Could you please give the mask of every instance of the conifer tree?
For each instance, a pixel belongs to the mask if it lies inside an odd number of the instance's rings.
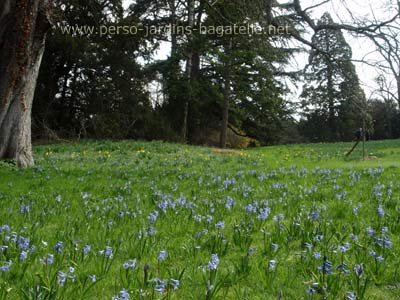
[[[354,66],[351,61],[352,57],[352,52],[351,48],[345,39],[341,30],[333,28],[328,28],[320,30],[313,36],[312,41],[315,47],[311,52],[309,58],[309,63],[305,71],[305,77],[306,83],[303,88],[303,92],[301,96],[304,112],[304,116],[309,120],[310,124],[316,123],[320,126],[314,126],[315,130],[308,128],[307,135],[315,140],[321,140],[327,137],[329,141],[349,139],[357,126],[361,127],[361,121],[366,112],[366,101],[364,93],[360,86],[359,80]],[[333,25],[334,23],[329,13],[325,13],[321,18],[318,25]]]

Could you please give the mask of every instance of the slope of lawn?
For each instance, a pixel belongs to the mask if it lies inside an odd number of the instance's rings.
[[[343,155],[351,147],[351,143],[281,146],[244,150],[219,150],[158,142],[110,141],[87,142],[34,147],[36,167],[26,170],[17,170],[11,162],[0,162],[0,299],[182,299],[250,299],[399,299],[400,233],[400,141],[367,142],[366,152],[372,159],[361,161],[361,144],[349,158]]]

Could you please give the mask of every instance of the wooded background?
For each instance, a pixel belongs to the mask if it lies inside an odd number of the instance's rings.
[[[318,19],[311,17],[310,11],[330,1],[322,1],[311,7],[303,7],[299,0],[284,3],[268,0],[220,0],[216,1],[196,0],[132,1],[127,10],[122,0],[56,0],[51,3],[51,28],[47,35],[46,46],[37,82],[32,111],[32,138],[39,142],[61,139],[93,138],[162,140],[225,147],[242,147],[283,143],[348,141],[354,139],[354,132],[365,124],[374,139],[398,138],[400,134],[400,91],[399,2],[391,1],[385,4],[390,16],[387,20],[354,17],[351,24],[335,21],[328,12]],[[373,65],[381,75],[376,78],[377,88],[372,97],[366,97],[354,66],[352,51],[342,32],[350,32],[353,36],[367,38],[374,43],[376,52],[382,59]],[[132,34],[98,33],[99,28],[118,26],[166,28],[170,26],[186,26],[190,28],[228,26],[239,25],[253,25],[272,33],[263,35],[251,34],[224,34],[202,33],[195,30],[190,34],[162,31],[148,35],[145,30]],[[304,70],[293,70],[290,63],[298,53],[307,53],[310,60]],[[157,60],[156,51],[166,41],[172,46],[167,59]],[[287,28],[285,33],[273,34],[270,28]],[[293,92],[293,85],[302,91],[298,98]],[[88,28],[96,29],[92,34]]]

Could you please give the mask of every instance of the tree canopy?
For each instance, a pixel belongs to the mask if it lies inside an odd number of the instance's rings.
[[[394,114],[384,116],[388,120],[382,128],[390,128],[390,134],[378,135],[393,138],[398,137],[398,64],[399,50],[397,46],[399,7],[393,2],[394,12],[385,20],[354,18],[353,24],[337,21],[327,12],[318,21],[311,13],[313,9],[324,6],[326,0],[309,7],[303,7],[299,0],[282,3],[271,0],[221,0],[215,1],[199,0],[131,1],[128,9],[122,0],[67,0],[37,1],[31,28],[36,28],[31,42],[22,29],[16,31],[22,47],[23,43],[43,41],[48,31],[43,58],[28,52],[25,57],[32,58],[41,66],[39,75],[36,68],[30,81],[30,90],[35,93],[27,103],[33,103],[32,114],[33,138],[38,140],[64,138],[157,139],[220,146],[241,147],[289,142],[351,140],[356,129],[367,120],[377,119],[390,109],[395,109]],[[382,60],[374,65],[384,73],[377,80],[379,96],[367,100],[353,63],[352,50],[345,38],[344,32],[372,40]],[[3,28],[9,28],[8,20],[14,20],[25,0],[15,2],[5,1],[0,7],[0,50],[12,48]],[[14,120],[26,120],[23,127],[25,145],[18,148],[29,150],[31,114],[29,104],[27,112]],[[304,70],[293,70],[292,63],[300,52],[309,54],[309,62]],[[3,137],[10,137],[10,121],[3,117]],[[15,158],[15,153],[3,147],[0,157]],[[1,76],[5,78],[3,90],[13,89],[11,77]],[[303,86],[301,97],[296,97],[292,86]],[[16,59],[13,63],[16,70],[24,64]],[[7,56],[0,56],[0,63],[7,61]],[[169,54],[163,56],[156,55],[160,50]],[[15,148],[24,143],[14,140]],[[3,75],[7,68],[0,65]],[[392,78],[397,84],[392,87]]]

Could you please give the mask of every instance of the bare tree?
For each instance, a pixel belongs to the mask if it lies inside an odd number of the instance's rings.
[[[400,25],[395,24],[382,29],[381,29],[375,34],[369,34],[368,36],[374,43],[378,52],[383,59],[383,61],[377,62],[376,66],[381,69],[382,73],[378,80],[380,90],[385,93],[390,95],[396,101],[400,108]],[[392,88],[387,76],[395,78],[395,89]]]
[[[367,34],[373,34],[395,22],[399,18],[400,14],[398,10],[392,17],[382,21],[374,20],[358,20],[352,15],[353,19],[351,23],[318,24],[317,24],[310,14],[310,11],[315,8],[330,2],[332,0],[321,0],[318,4],[305,8],[303,8],[299,0],[293,0],[284,4],[275,3],[272,5],[272,9],[277,8],[281,11],[287,11],[287,14],[281,13],[281,17],[279,19],[288,21],[287,23],[296,25],[290,33],[292,37],[304,44],[315,49],[315,45],[300,33],[302,31],[306,31],[310,29],[315,33],[319,31],[328,29],[339,30],[343,30],[362,36],[367,36]],[[273,20],[273,25],[283,25]]]
[[[33,165],[33,161],[31,141],[31,115],[32,103],[37,79],[45,44],[46,33],[50,27],[49,14],[51,4],[49,0],[2,0],[0,4],[0,159],[16,159],[19,167],[25,168]]]

